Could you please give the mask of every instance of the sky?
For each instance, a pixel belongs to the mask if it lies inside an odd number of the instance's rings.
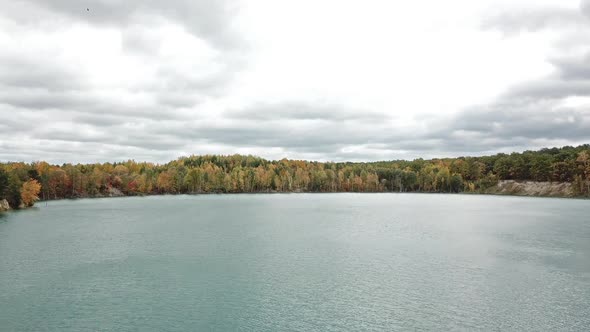
[[[162,163],[192,154],[252,154],[271,159],[287,158],[326,161],[366,161],[479,155],[590,143],[590,0],[458,0],[436,1],[256,0],[240,1],[218,0],[97,0],[0,0],[0,161],[96,162],[134,160]]]

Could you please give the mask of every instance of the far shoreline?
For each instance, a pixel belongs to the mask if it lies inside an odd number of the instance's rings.
[[[492,191],[490,192],[459,192],[455,193],[445,192],[421,192],[417,191],[405,192],[390,191],[372,192],[358,192],[342,191],[324,192],[302,191],[288,191],[284,192],[278,191],[265,191],[263,192],[205,192],[183,193],[162,193],[148,194],[126,195],[124,194],[114,195],[87,196],[58,198],[52,199],[39,199],[34,206],[22,208],[4,210],[0,209],[0,213],[14,211],[22,211],[37,207],[41,204],[56,201],[71,201],[87,199],[129,198],[136,197],[140,198],[147,197],[182,196],[196,196],[227,195],[286,195],[309,194],[313,195],[318,194],[391,194],[434,195],[444,195],[455,196],[459,195],[470,196],[516,197],[529,198],[534,198],[578,200],[590,200],[590,197],[571,195],[540,195],[516,193]]]
[[[540,196],[508,194],[482,193],[453,193],[415,192],[327,192],[260,192],[258,193],[195,193],[165,194],[134,195],[118,196],[104,196],[65,198],[42,200],[37,201],[35,205],[24,208],[4,210],[0,210],[0,215],[44,208],[43,203],[47,204],[51,202],[89,200],[135,198],[164,197],[195,196],[212,196],[217,195],[221,196],[238,195],[300,195],[341,194],[382,195],[388,194],[393,195],[433,195],[456,196],[487,196],[492,197],[515,198],[547,199],[560,200],[588,201],[590,198],[584,197]]]
[[[39,200],[37,204],[45,202],[92,199],[131,198],[163,197],[172,196],[215,196],[238,195],[297,195],[344,194],[354,194],[367,195],[388,194],[397,195],[401,194],[414,195],[437,195],[460,196],[481,196],[504,197],[540,198],[575,200],[590,200],[590,197],[578,196],[558,196],[536,195],[512,194],[490,193],[477,193],[461,192],[457,193],[439,192],[348,192],[344,191],[340,192],[294,192],[240,192],[218,193],[213,192],[191,193],[172,193],[154,194],[134,195],[112,196],[98,196],[76,197]]]

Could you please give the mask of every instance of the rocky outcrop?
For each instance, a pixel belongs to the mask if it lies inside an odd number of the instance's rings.
[[[10,210],[10,206],[7,200],[6,199],[2,199],[1,201],[0,199],[0,212],[6,211]]]
[[[498,184],[486,190],[485,193],[490,194],[504,194],[509,195],[532,196],[559,197],[573,197],[574,195],[572,184],[568,182],[545,182],[525,181],[503,180],[498,182]]]
[[[126,195],[120,190],[114,187],[109,187],[108,190],[108,197],[122,197]]]

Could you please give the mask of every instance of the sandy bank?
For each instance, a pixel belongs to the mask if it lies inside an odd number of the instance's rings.
[[[572,184],[567,182],[543,182],[525,181],[503,180],[498,182],[498,184],[486,190],[485,193],[490,194],[504,194],[508,195],[531,196],[560,197],[573,197],[574,195]]]

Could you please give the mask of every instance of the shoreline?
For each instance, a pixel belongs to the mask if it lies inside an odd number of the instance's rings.
[[[243,192],[239,193],[190,193],[168,194],[131,195],[119,196],[96,196],[69,198],[62,198],[37,201],[35,205],[29,207],[17,209],[0,210],[0,214],[20,211],[24,211],[41,207],[42,203],[65,201],[104,199],[129,198],[144,198],[153,197],[176,196],[196,196],[227,195],[290,195],[309,194],[313,195],[318,194],[355,194],[370,195],[385,194],[396,195],[400,194],[415,195],[434,195],[457,196],[479,196],[502,197],[516,197],[521,198],[544,199],[573,200],[590,200],[590,197],[578,196],[543,196],[511,194],[485,193],[468,193],[464,192],[460,193],[430,192],[254,192],[252,193]]]
[[[210,195],[219,194],[338,193],[453,193],[565,198],[590,198],[590,144],[574,147],[550,148],[507,155],[502,153],[488,156],[361,162],[322,162],[290,159],[270,160],[250,155],[193,155],[179,158],[164,164],[133,161],[109,163],[51,165],[42,161],[27,163],[0,163],[0,197],[8,200],[10,204],[0,206],[0,210],[30,206],[37,200],[44,201],[63,199],[145,196],[165,194]]]
[[[319,194],[406,194],[429,195],[449,195],[454,196],[458,195],[473,196],[519,197],[530,198],[543,198],[577,200],[590,200],[590,197],[585,196],[567,195],[542,195],[521,193],[501,192],[490,189],[485,192],[460,192],[456,193],[442,192],[422,192],[418,191],[404,192],[391,191],[371,192],[356,192],[344,191],[322,192],[290,191],[286,192],[272,191],[250,192],[205,192],[183,193],[166,193],[127,195],[122,194],[118,195],[85,196],[75,197],[69,197],[50,199],[39,199],[35,204],[40,204],[55,201],[91,199],[125,198],[136,197],[151,197],[172,196],[231,195],[266,195]],[[11,208],[7,209],[0,209],[0,213],[14,211],[25,210],[36,207],[35,205],[29,207],[16,209]]]
[[[291,192],[239,192],[217,193],[213,192],[191,193],[178,193],[174,194],[170,193],[158,194],[130,195],[116,196],[92,196],[65,198],[49,199],[36,201],[36,203],[69,200],[96,199],[125,198],[138,197],[136,198],[153,197],[176,196],[210,196],[217,195],[221,196],[226,195],[303,195],[308,194],[312,195],[321,194],[360,194],[364,195],[379,194],[390,194],[395,195],[399,194],[422,195],[441,195],[458,196],[462,195],[467,196],[485,196],[508,197],[541,198],[570,199],[579,200],[590,200],[590,197],[582,196],[559,196],[537,195],[495,193],[461,192],[457,193],[439,192],[349,192],[345,191],[333,192],[307,192],[293,191]]]

